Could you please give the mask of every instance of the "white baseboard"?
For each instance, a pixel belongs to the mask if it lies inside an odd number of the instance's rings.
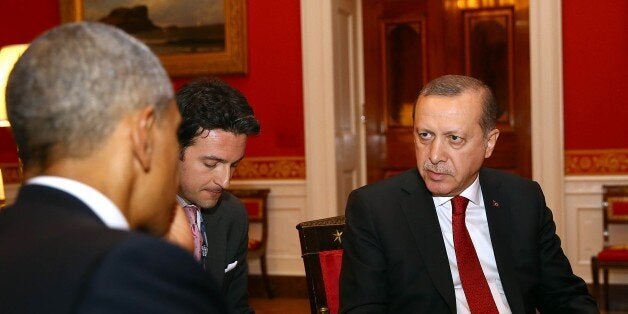
[[[267,253],[267,265],[269,274],[274,275],[305,276],[305,272],[301,256],[300,244],[296,224],[306,220],[308,216],[306,212],[306,185],[305,180],[238,180],[232,182],[231,187],[236,188],[248,187],[253,188],[268,188],[272,191],[268,194],[269,234]],[[251,261],[249,265],[251,274],[260,274],[260,266],[258,261]],[[252,235],[261,231],[252,225],[250,231]]]

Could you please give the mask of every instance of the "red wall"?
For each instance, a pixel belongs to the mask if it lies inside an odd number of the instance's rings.
[[[562,3],[563,39],[565,142],[565,150],[628,149],[628,133],[625,128],[628,118],[628,0],[605,0],[601,1],[579,0],[569,0]]]
[[[589,150],[628,149],[625,122],[628,118],[628,36],[628,0],[591,1],[587,0],[563,0],[563,47],[565,122],[565,148],[568,152],[576,150]],[[303,109],[299,8],[299,0],[274,0],[271,7],[264,1],[248,1],[248,28],[249,70],[247,75],[222,77],[247,96],[262,124],[262,132],[260,136],[251,140],[248,149],[248,156],[304,156]],[[44,30],[59,24],[58,2],[47,0],[1,0],[0,5],[0,45],[29,42]],[[0,134],[0,148],[5,146],[7,139]],[[188,79],[178,79],[174,83],[178,87]],[[626,163],[626,157],[620,157],[620,163]]]
[[[250,140],[247,149],[247,157],[304,156],[303,104],[300,29],[300,10],[299,1],[291,0],[273,0],[271,6],[265,1],[248,1],[248,74],[241,76],[227,76],[221,77],[244,93],[253,107],[262,127],[261,135]],[[0,5],[0,47],[10,44],[30,42],[35,37],[47,29],[60,24],[60,18],[58,1],[42,0],[1,0]],[[10,140],[0,133],[1,148]],[[174,83],[177,88],[189,79],[177,79]]]

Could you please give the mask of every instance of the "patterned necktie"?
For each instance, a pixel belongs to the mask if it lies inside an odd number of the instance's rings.
[[[459,275],[467,302],[469,306],[471,313],[475,314],[498,313],[497,308],[486,279],[481,268],[478,257],[465,223],[465,213],[467,206],[469,200],[464,197],[456,196],[452,200],[452,224],[454,244]]]
[[[201,261],[201,250],[203,241],[198,222],[197,219],[199,210],[198,206],[190,205],[183,206],[190,224],[192,233],[194,240],[194,256],[197,261]]]

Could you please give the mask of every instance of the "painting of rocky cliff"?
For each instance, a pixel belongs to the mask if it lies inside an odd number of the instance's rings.
[[[156,54],[183,54],[188,53],[219,52],[225,50],[225,19],[224,0],[188,0],[184,1],[152,0],[85,0],[83,4],[83,15],[85,20],[98,21],[116,26],[145,42]]]

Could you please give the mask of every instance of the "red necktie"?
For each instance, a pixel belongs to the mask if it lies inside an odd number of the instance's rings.
[[[469,200],[464,197],[456,196],[452,200],[452,224],[454,244],[459,275],[462,285],[471,313],[475,314],[498,313],[497,308],[486,279],[484,275],[476,252],[465,223],[465,213],[467,206]]]
[[[200,231],[197,220],[199,208],[193,205],[185,205],[184,209],[191,227],[192,234],[194,239],[194,256],[198,262],[201,258],[201,249],[203,240],[201,236]]]

